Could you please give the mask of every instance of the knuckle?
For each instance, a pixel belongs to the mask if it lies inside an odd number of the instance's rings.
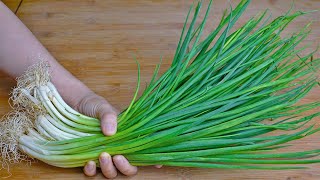
[[[112,114],[116,116],[119,114],[119,111],[112,106],[109,102],[102,97],[92,92],[88,94],[77,103],[74,108],[80,112],[81,112],[89,116],[96,117],[100,117],[104,114]]]

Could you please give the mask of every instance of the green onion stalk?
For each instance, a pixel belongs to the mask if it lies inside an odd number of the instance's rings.
[[[310,23],[285,38],[280,35],[295,18],[311,12],[290,11],[270,21],[267,10],[246,21],[239,29],[232,29],[249,4],[250,0],[242,0],[236,7],[224,12],[216,28],[204,37],[203,33],[209,14],[212,1],[208,5],[203,19],[198,20],[202,4],[201,1],[190,8],[182,32],[171,66],[159,77],[160,63],[156,66],[153,77],[139,98],[138,94],[140,85],[140,67],[138,62],[138,81],[136,91],[131,103],[118,117],[118,133],[108,138],[102,134],[99,120],[82,114],[68,106],[50,80],[49,65],[43,61],[29,68],[25,74],[18,79],[18,85],[13,91],[11,99],[15,112],[7,116],[8,121],[3,121],[0,141],[3,145],[1,148],[2,162],[20,162],[28,157],[35,158],[51,165],[65,168],[80,167],[90,160],[97,162],[100,153],[107,152],[112,155],[123,154],[132,165],[143,166],[158,164],[169,166],[239,169],[281,169],[304,168],[300,164],[319,163],[320,149],[297,152],[287,152],[280,149],[287,147],[287,143],[318,132],[320,128],[315,128],[311,121],[314,117],[319,116],[320,112],[304,113],[320,106],[320,102],[315,100],[304,104],[299,102],[318,82],[316,73],[319,67],[319,59],[312,58],[315,51],[304,56],[300,55],[308,46],[298,46],[310,32]],[[14,135],[10,129],[15,128]],[[279,134],[270,133],[277,130]]]

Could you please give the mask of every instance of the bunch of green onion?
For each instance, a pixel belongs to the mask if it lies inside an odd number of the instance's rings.
[[[278,152],[281,148],[286,147],[285,143],[305,137],[320,130],[312,125],[305,125],[313,118],[320,114],[301,115],[302,113],[320,106],[318,101],[296,105],[317,83],[316,71],[319,66],[319,59],[313,59],[314,52],[304,56],[297,55],[308,47],[297,47],[307,36],[310,31],[308,24],[299,31],[284,39],[279,35],[291,21],[307,12],[289,12],[271,21],[266,17],[267,11],[249,19],[244,25],[232,32],[232,28],[249,4],[249,0],[243,0],[233,9],[224,13],[217,27],[203,39],[202,34],[210,11],[211,1],[200,24],[196,25],[197,19],[200,12],[201,3],[191,7],[185,22],[172,64],[167,71],[157,78],[160,65],[157,65],[151,81],[139,98],[140,70],[138,63],[138,83],[136,92],[130,105],[118,116],[118,133],[108,138],[102,134],[99,120],[79,113],[66,104],[50,81],[33,84],[19,89],[20,95],[33,102],[33,106],[42,110],[33,123],[33,127],[28,129],[19,138],[18,146],[21,151],[32,157],[54,166],[67,168],[84,166],[86,162],[92,160],[98,163],[99,154],[106,151],[112,155],[122,154],[134,165],[142,166],[159,164],[170,166],[213,168],[260,169],[276,169],[303,168],[294,164],[320,163],[316,157],[320,154],[320,149],[298,152]],[[278,129],[281,135],[273,135],[269,133]],[[194,9],[194,14],[189,23],[189,15]]]

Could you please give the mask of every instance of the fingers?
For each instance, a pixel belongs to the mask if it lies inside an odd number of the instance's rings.
[[[106,178],[115,178],[117,175],[117,169],[123,174],[127,176],[131,176],[136,174],[138,169],[136,166],[132,166],[125,157],[121,155],[117,155],[112,158],[111,157],[108,153],[103,152],[99,157],[100,167],[103,174]],[[96,173],[96,163],[93,161],[88,161],[83,170],[85,175],[90,176],[94,176]],[[162,165],[156,165],[157,166],[155,167],[160,166]]]
[[[103,174],[106,178],[115,178],[117,175],[117,171],[113,164],[111,156],[107,153],[103,152],[103,154],[102,152],[99,158],[100,166],[100,167]]]
[[[163,165],[155,165],[156,168],[162,168]]]
[[[136,166],[132,166],[124,156],[121,155],[117,155],[113,157],[113,160],[114,164],[120,172],[127,176],[131,176],[136,174],[138,169]]]
[[[96,163],[93,161],[88,161],[83,170],[85,175],[90,176],[94,176],[96,173]]]

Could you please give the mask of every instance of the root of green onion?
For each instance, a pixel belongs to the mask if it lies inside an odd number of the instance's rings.
[[[18,78],[18,85],[13,91],[11,99],[15,110],[1,122],[0,135],[2,167],[10,162],[17,163],[30,157],[35,158],[54,166],[67,168],[84,166],[86,162],[92,160],[98,163],[99,153],[107,152],[113,155],[122,154],[134,165],[146,165],[159,164],[173,166],[238,169],[288,169],[303,168],[299,164],[319,163],[320,149],[298,152],[274,153],[279,149],[287,146],[289,142],[317,133],[320,129],[308,124],[314,118],[320,115],[319,111],[307,116],[305,112],[320,107],[320,102],[316,100],[310,103],[296,105],[318,83],[316,73],[320,65],[320,59],[313,59],[313,52],[304,56],[299,55],[306,47],[296,48],[309,34],[309,24],[290,36],[281,38],[280,33],[296,18],[309,12],[290,11],[270,22],[266,11],[250,19],[236,31],[231,30],[251,1],[243,0],[235,8],[225,12],[217,28],[203,39],[202,34],[210,11],[211,1],[200,25],[196,26],[201,4],[190,8],[171,66],[164,74],[157,79],[160,64],[157,66],[151,82],[139,98],[137,97],[140,81],[139,75],[137,89],[130,106],[118,116],[118,133],[108,138],[102,134],[99,120],[79,113],[66,103],[50,80],[49,65],[42,61],[30,68],[22,77]],[[267,133],[280,129],[281,135],[272,136]],[[191,22],[187,20],[193,8],[195,12]],[[140,67],[138,63],[138,73],[140,76]]]

